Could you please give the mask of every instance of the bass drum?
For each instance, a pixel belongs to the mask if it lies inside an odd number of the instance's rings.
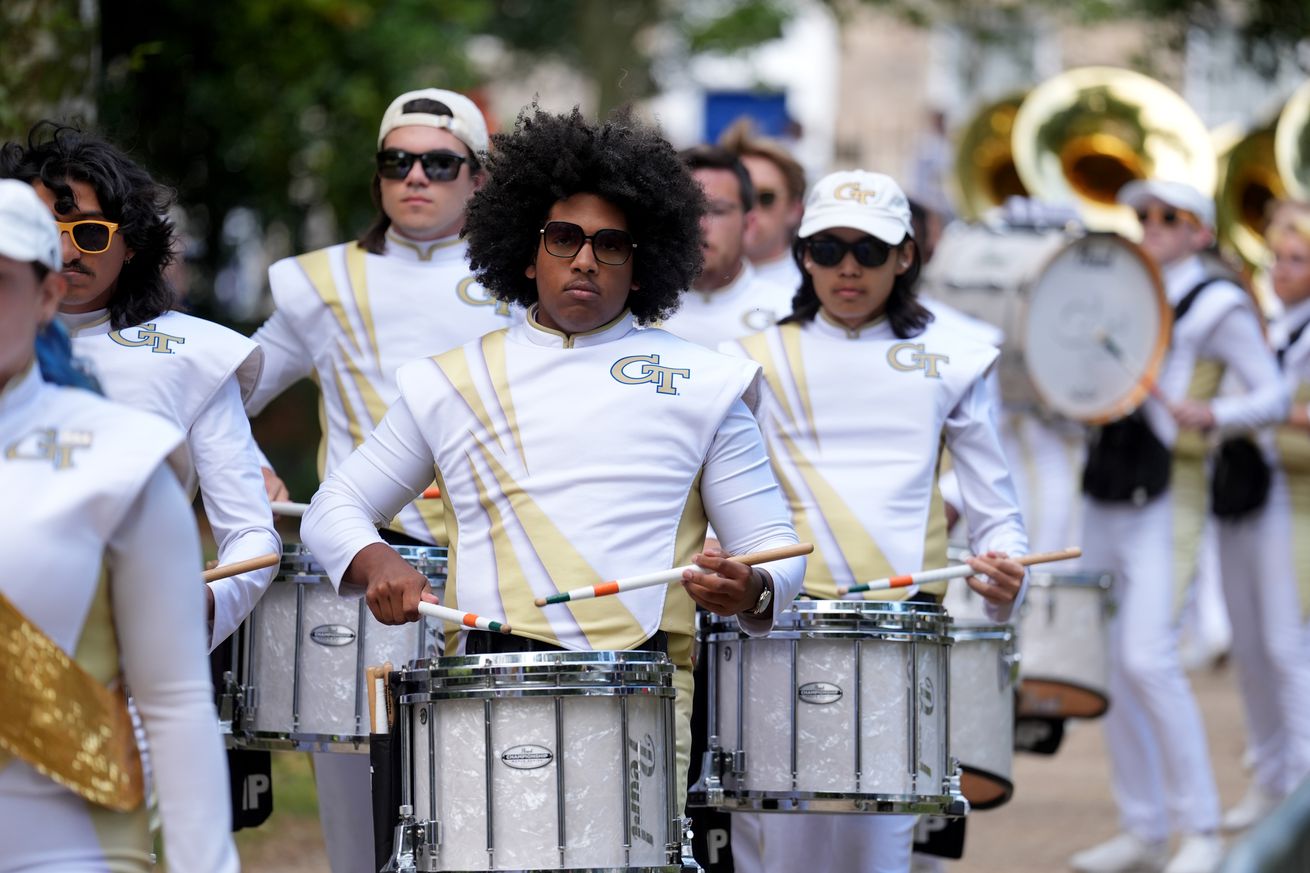
[[[1100,423],[1122,417],[1142,402],[1154,381],[1167,347],[1172,314],[1158,273],[1137,245],[1112,234],[1077,235],[1064,230],[956,223],[948,227],[923,275],[920,288],[931,307],[933,299],[999,328],[1004,335],[998,373],[1003,402],[1013,411],[1030,411],[1045,417],[1056,415],[1089,423]]]

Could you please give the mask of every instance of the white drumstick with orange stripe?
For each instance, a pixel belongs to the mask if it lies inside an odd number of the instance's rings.
[[[876,580],[847,587],[838,587],[838,593],[842,595],[861,592],[889,590],[977,575],[975,571],[966,564]],[[1074,559],[1081,556],[1081,548],[1071,547],[1063,550],[1025,555],[1011,559],[1023,566]]]
[[[511,632],[511,628],[508,624],[464,611],[420,600],[418,607],[419,612],[431,617],[465,626],[482,630],[507,634]]]
[[[547,605],[612,595],[631,590],[673,584],[681,580],[684,571],[713,572],[705,568],[693,564],[578,588],[536,599],[535,603],[539,608]],[[813,545],[807,542],[738,556],[730,556],[731,560],[744,564],[753,565],[810,554],[813,550]]]

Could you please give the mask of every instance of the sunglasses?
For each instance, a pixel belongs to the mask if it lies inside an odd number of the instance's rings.
[[[779,197],[778,192],[771,190],[759,190],[757,193],[757,200],[759,206],[766,209],[770,208],[778,201]]]
[[[561,258],[574,258],[585,243],[590,242],[594,256],[599,263],[620,267],[628,261],[637,245],[627,231],[615,229],[601,229],[590,235],[585,234],[583,228],[571,222],[550,221],[540,231],[546,252],[553,256]]]
[[[409,174],[416,159],[419,161],[428,180],[433,181],[446,182],[454,180],[458,176],[461,167],[469,158],[447,151],[430,151],[423,153],[413,153],[394,148],[381,150],[376,157],[378,174],[383,178],[394,180],[404,180]]]
[[[120,228],[119,223],[92,219],[85,219],[70,222],[56,221],[55,224],[61,234],[68,233],[75,247],[84,254],[98,254],[107,251],[115,234]]]
[[[871,236],[866,236],[851,243],[832,237],[820,237],[812,239],[807,243],[811,259],[821,267],[835,267],[841,263],[848,252],[853,252],[858,263],[867,268],[879,267],[886,263],[890,255],[891,246]]]
[[[1153,220],[1168,227],[1172,227],[1180,221],[1194,221],[1189,214],[1170,207],[1153,206],[1148,209],[1136,209],[1136,216],[1140,224],[1145,225],[1149,220]]]

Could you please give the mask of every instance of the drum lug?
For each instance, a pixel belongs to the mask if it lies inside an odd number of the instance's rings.
[[[693,852],[693,836],[692,823],[690,817],[684,817],[678,820],[678,829],[681,833],[680,854],[679,859],[682,873],[692,873],[696,871],[703,873],[704,868],[696,861]]]
[[[706,806],[715,807],[721,806],[724,801],[724,790],[722,784],[722,777],[727,761],[727,755],[719,745],[717,736],[711,736],[702,760],[701,777],[691,791],[702,794]],[[685,822],[690,826],[690,819]]]
[[[393,840],[393,852],[382,873],[416,873],[420,870],[434,869],[429,864],[435,863],[440,841],[440,822],[433,820],[417,821],[413,815],[412,806],[407,804],[400,807],[400,820],[395,828]]]
[[[242,690],[235,680],[233,673],[229,671],[224,671],[221,681],[222,685],[222,692],[219,698],[219,709],[218,713],[220,722],[231,725],[237,713],[238,703]]]
[[[744,776],[747,772],[747,758],[745,750],[734,750],[729,753],[731,758],[731,773],[735,776]]]
[[[951,775],[946,781],[946,792],[951,798],[947,809],[941,814],[945,817],[962,817],[968,815],[971,807],[962,792],[961,785],[962,770],[958,759],[953,756],[950,758],[951,770]]]

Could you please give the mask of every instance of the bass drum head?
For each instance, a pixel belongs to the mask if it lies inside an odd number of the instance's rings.
[[[1024,336],[1026,369],[1044,405],[1067,417],[1094,425],[1123,417],[1141,404],[1150,391],[1168,346],[1172,316],[1158,272],[1138,246],[1116,235],[1097,233],[1072,242],[1054,255],[1030,290]]]

